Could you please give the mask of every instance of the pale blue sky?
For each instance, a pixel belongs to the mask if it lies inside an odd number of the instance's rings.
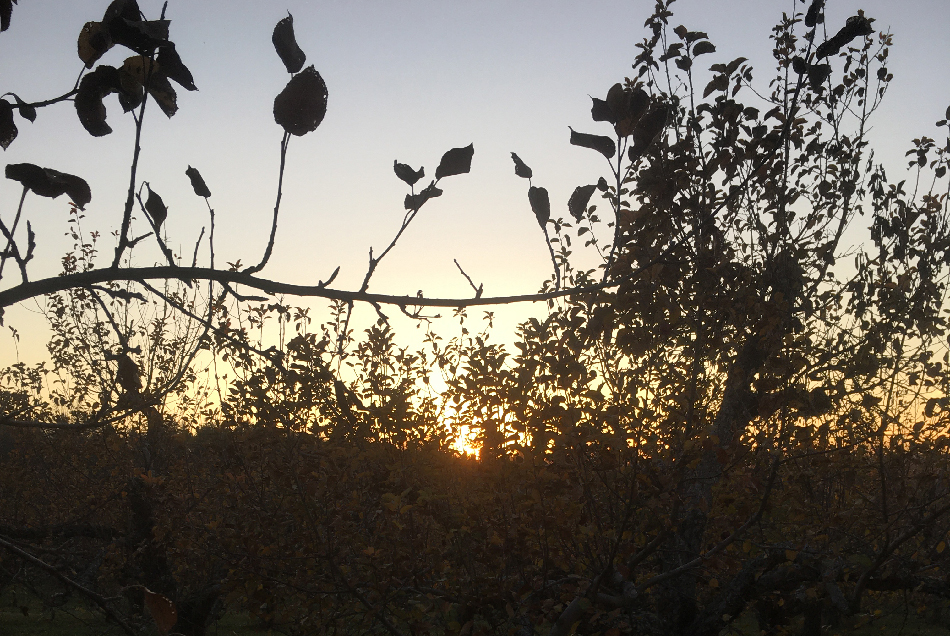
[[[317,132],[292,140],[276,252],[265,275],[295,282],[315,282],[342,265],[338,286],[356,288],[365,270],[367,248],[383,248],[399,224],[406,187],[392,173],[393,158],[433,173],[442,153],[453,146],[476,145],[472,173],[444,180],[444,196],[427,204],[399,247],[380,268],[371,289],[380,292],[462,297],[470,292],[451,260],[456,257],[490,296],[535,291],[550,271],[547,250],[525,197],[526,182],[514,176],[509,152],[515,151],[534,169],[534,184],[548,187],[556,213],[566,214],[566,200],[576,185],[594,182],[605,167],[597,154],[568,145],[568,126],[595,133],[604,125],[591,123],[589,95],[601,96],[629,72],[652,0],[561,2],[479,0],[466,2],[430,1],[170,1],[171,36],[200,91],[179,91],[179,113],[169,121],[154,108],[148,117],[140,176],[160,192],[171,210],[167,224],[173,244],[189,255],[206,216],[203,203],[193,195],[184,171],[189,164],[199,168],[211,190],[218,215],[218,259],[256,261],[263,250],[275,193],[280,128],[273,121],[271,104],[288,77],[270,42],[272,27],[289,10],[294,16],[298,42],[329,87],[328,115]],[[896,179],[911,137],[937,133],[933,125],[950,103],[950,2],[943,0],[882,1],[828,0],[828,29],[833,31],[860,7],[896,35],[890,68],[896,77],[873,130],[879,154]],[[19,120],[20,136],[1,157],[4,163],[31,162],[85,177],[94,191],[84,226],[102,231],[102,247],[110,251],[125,195],[133,125],[112,97],[106,101],[114,134],[96,140],[82,131],[71,103],[41,109],[35,125]],[[24,0],[14,7],[11,30],[0,34],[0,93],[11,91],[30,101],[51,97],[71,88],[82,66],[76,55],[76,38],[85,21],[100,19],[107,1]],[[672,22],[707,32],[719,51],[707,63],[745,56],[753,62],[760,88],[772,74],[769,31],[782,12],[808,6],[790,0],[678,0]],[[32,275],[55,274],[65,248],[66,201],[30,198],[26,211],[39,237]],[[0,211],[6,219],[14,213],[20,186],[4,179],[0,185]],[[23,309],[8,313],[8,321],[26,336],[37,322]],[[7,330],[0,334],[0,364],[16,359]],[[115,48],[101,61],[118,65],[130,53]],[[162,2],[140,0],[146,15],[157,18]],[[32,362],[42,349],[21,346],[22,358]],[[140,263],[156,257],[143,251]]]

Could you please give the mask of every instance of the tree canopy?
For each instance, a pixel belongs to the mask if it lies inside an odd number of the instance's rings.
[[[152,625],[161,633],[202,634],[225,613],[287,634],[589,634],[856,633],[899,616],[920,628],[943,619],[948,604],[950,508],[947,288],[950,259],[947,168],[950,144],[921,134],[906,153],[910,176],[895,183],[875,157],[867,135],[892,78],[887,66],[893,38],[861,11],[839,24],[826,24],[823,0],[784,13],[771,33],[775,67],[762,87],[748,58],[719,59],[711,34],[677,24],[669,0],[655,3],[628,77],[591,98],[590,121],[571,122],[570,149],[604,157],[604,177],[577,185],[568,201],[552,201],[543,174],[513,148],[512,169],[548,249],[552,272],[538,293],[492,298],[459,266],[472,289],[466,298],[395,297],[370,292],[371,279],[424,207],[472,169],[475,145],[448,148],[434,167],[393,160],[394,177],[405,183],[404,216],[390,243],[371,254],[359,289],[335,289],[336,271],[303,287],[265,278],[278,230],[288,143],[320,128],[333,92],[297,43],[289,13],[272,30],[275,51],[290,77],[274,101],[273,118],[282,130],[275,204],[264,254],[225,266],[215,259],[214,187],[190,164],[182,176],[206,204],[209,221],[189,254],[176,254],[167,235],[168,204],[139,170],[141,130],[155,113],[176,114],[176,89],[194,90],[186,52],[176,49],[165,13],[149,19],[134,0],[116,0],[77,36],[83,71],[72,90],[34,104],[9,94],[0,100],[0,141],[6,149],[38,109],[71,102],[84,135],[107,136],[117,115],[112,94],[136,128],[127,199],[102,262],[99,233],[83,229],[83,211],[96,197],[82,177],[31,163],[7,164],[4,176],[23,188],[18,209],[0,211],[2,236],[0,308],[42,295],[52,330],[49,364],[4,369],[0,394],[0,592],[31,593],[48,607],[88,603],[121,633]],[[37,238],[24,211],[32,197],[69,197],[71,249],[59,276],[31,279]],[[495,341],[489,311],[475,326],[468,308],[527,299],[549,301],[547,314],[521,323],[513,350]],[[401,347],[387,314],[395,310],[417,321],[427,334],[420,350]],[[442,334],[427,320],[426,307],[453,307],[459,330]],[[315,296],[331,301],[325,316],[288,304],[283,296]],[[357,302],[375,309],[377,322],[359,334],[350,322]],[[130,257],[149,245],[160,261],[143,267]],[[121,66],[99,60],[113,46],[129,50]],[[4,30],[15,19],[12,4],[0,2]],[[857,226],[870,229],[866,243],[850,242]],[[477,459],[457,451],[464,440],[479,450]],[[946,135],[950,110],[935,125]]]

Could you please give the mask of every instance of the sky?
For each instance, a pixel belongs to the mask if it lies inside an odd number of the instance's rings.
[[[329,87],[327,116],[316,132],[291,140],[275,253],[264,276],[304,284],[324,279],[340,265],[336,288],[356,289],[365,274],[368,248],[383,249],[399,226],[407,187],[392,174],[393,159],[433,173],[443,151],[474,143],[472,173],[442,180],[443,197],[430,201],[373,279],[371,292],[464,298],[472,293],[453,263],[456,258],[488,296],[535,292],[550,273],[550,258],[526,197],[527,183],[513,174],[512,150],[534,169],[534,184],[548,188],[556,215],[566,215],[566,201],[575,186],[594,182],[607,170],[602,156],[568,144],[569,126],[585,132],[606,133],[606,125],[590,122],[590,95],[603,97],[609,87],[629,74],[652,0],[589,0],[582,2],[476,0],[313,1],[169,0],[170,35],[200,91],[178,91],[179,112],[170,120],[153,107],[147,114],[139,176],[162,196],[170,211],[167,226],[173,249],[189,255],[208,214],[183,173],[189,164],[199,169],[210,188],[217,217],[216,253],[219,262],[257,262],[264,249],[275,197],[281,130],[272,117],[273,100],[289,78],[271,43],[272,27],[290,11],[298,42]],[[872,139],[893,180],[899,179],[912,137],[937,134],[934,124],[950,103],[950,3],[945,0],[872,1],[828,0],[826,13],[830,32],[861,8],[895,36],[889,68],[895,77],[884,105],[873,120]],[[85,177],[94,193],[82,227],[101,232],[102,263],[113,247],[128,183],[134,124],[112,96],[106,102],[113,134],[95,139],[83,131],[69,102],[41,109],[33,125],[18,118],[19,136],[1,158],[6,163],[29,162]],[[101,19],[106,1],[24,0],[14,7],[11,28],[0,35],[0,94],[12,91],[28,102],[48,99],[70,89],[83,66],[76,54],[76,39],[85,21]],[[755,83],[762,90],[772,75],[770,29],[783,13],[808,6],[792,0],[678,0],[671,23],[706,32],[719,51],[704,58],[710,64],[747,56],[755,68]],[[67,201],[28,198],[25,213],[38,235],[32,278],[56,274],[70,243],[66,232]],[[22,334],[18,345],[6,328],[0,333],[0,365],[42,360],[45,335],[34,303],[7,312],[6,323]],[[541,304],[499,310],[501,340],[519,319],[545,311]],[[20,184],[1,179],[0,214],[11,220],[19,198]],[[118,65],[131,53],[116,46],[100,62]],[[157,18],[162,2],[139,0],[146,17]],[[149,265],[158,254],[145,249],[136,260]],[[15,282],[9,267],[0,287]]]

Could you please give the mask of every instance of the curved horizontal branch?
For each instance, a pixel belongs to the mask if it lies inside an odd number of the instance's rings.
[[[198,267],[155,266],[128,268],[104,268],[70,274],[23,283],[0,292],[0,309],[32,298],[106,282],[155,280],[159,279],[200,280],[243,285],[271,294],[283,294],[301,297],[316,297],[334,300],[375,303],[400,306],[461,307],[545,301],[557,298],[594,292],[618,285],[646,269],[641,267],[624,277],[603,283],[551,292],[508,296],[456,298],[426,298],[415,296],[402,296],[333,289],[325,287],[325,283],[314,285],[300,285],[266,279],[238,271],[227,271]]]

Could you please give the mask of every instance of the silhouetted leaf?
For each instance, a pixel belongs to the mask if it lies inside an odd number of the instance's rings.
[[[77,44],[79,58],[83,61],[86,67],[90,69],[94,66],[95,62],[110,49],[114,44],[109,32],[108,26],[100,22],[87,22],[84,26],[80,33]]]
[[[207,198],[211,196],[210,190],[209,190],[198,170],[189,165],[185,172],[185,173],[189,178],[194,191],[196,195]]]
[[[17,3],[17,0],[0,0],[0,32],[5,31],[9,28],[12,14],[12,5]]]
[[[176,92],[168,80],[164,69],[158,62],[154,62],[145,56],[138,55],[127,58],[120,70],[119,82],[120,102],[127,111],[135,107],[140,103],[142,87],[147,83],[149,93],[166,115],[171,118],[178,110]]]
[[[816,50],[816,59],[821,59],[828,56],[837,54],[841,48],[848,44],[857,37],[871,35],[874,31],[870,21],[864,15],[856,15],[848,18],[845,26],[841,28],[835,36],[820,45]]]
[[[806,73],[808,68],[807,64],[803,58],[799,56],[795,56],[792,60],[792,66],[795,73],[801,75]]]
[[[816,64],[808,66],[808,77],[811,88],[817,92],[823,83],[830,75],[832,71],[830,64]]]
[[[6,150],[16,137],[19,132],[15,124],[13,114],[13,106],[4,99],[0,99],[0,147]]]
[[[825,0],[813,0],[806,13],[804,21],[806,27],[810,28],[824,22],[824,16],[822,12]]]
[[[274,100],[274,119],[287,132],[294,135],[301,136],[316,129],[324,119],[327,107],[328,92],[325,82],[312,64],[297,75],[293,76],[280,94]]]
[[[185,66],[176,50],[175,44],[171,42],[166,42],[159,47],[159,51],[156,60],[161,71],[168,79],[174,81],[187,90],[192,91],[198,90],[194,83],[193,77],[189,69]]]
[[[37,112],[35,107],[26,103],[18,95],[10,93],[11,95],[17,103],[18,110],[20,115],[31,122],[35,121]]]
[[[404,207],[408,210],[412,210],[416,211],[420,209],[425,202],[432,198],[435,198],[441,196],[442,190],[436,187],[434,180],[432,183],[419,193],[414,195],[407,195],[404,202]]]
[[[716,52],[716,48],[713,43],[706,40],[698,42],[693,49],[693,56],[698,56],[704,54]]]
[[[518,156],[516,153],[512,152],[511,155],[515,165],[515,175],[524,178],[531,179],[533,175],[531,168],[526,165]]]
[[[595,150],[602,153],[607,159],[612,159],[616,153],[616,146],[614,141],[610,138],[604,136],[579,133],[568,127],[571,131],[570,144],[579,146]]]
[[[109,36],[114,44],[118,44],[144,55],[151,55],[159,46],[168,41],[169,20],[144,21],[139,8],[135,0],[114,0],[109,6],[103,16],[102,23],[108,30]]]
[[[688,71],[692,65],[692,60],[687,57],[679,57],[674,62],[677,67],[684,71]]]
[[[530,205],[540,226],[544,228],[547,222],[550,218],[550,205],[548,192],[545,188],[533,186],[529,188],[528,196]]]
[[[631,155],[634,153],[642,155],[664,129],[666,125],[669,114],[669,106],[666,104],[656,104],[651,111],[642,117],[633,133],[633,139],[634,145],[631,149]]]
[[[69,174],[27,163],[8,164],[5,169],[5,177],[19,182],[25,187],[40,196],[52,198],[67,194],[74,203],[82,210],[91,200],[91,191],[86,181],[79,177]]]
[[[177,611],[171,600],[160,594],[154,593],[144,587],[144,603],[148,609],[161,634],[166,634],[173,628],[177,621]],[[120,358],[120,370],[121,368],[122,358]]]
[[[470,171],[474,150],[473,143],[463,148],[454,148],[444,153],[436,170],[435,175],[437,180],[444,177],[467,173]]]
[[[118,69],[105,65],[100,65],[91,73],[85,75],[80,83],[74,102],[80,121],[86,130],[93,136],[103,136],[112,132],[111,128],[106,122],[106,109],[102,100],[111,93],[121,90],[121,82]]]
[[[945,114],[945,118],[949,120],[950,120],[950,107],[948,107]]]
[[[730,62],[726,67],[725,74],[730,75],[736,71],[743,62],[747,61],[747,58],[743,57],[738,57]]]
[[[167,217],[167,209],[161,197],[155,192],[151,190],[150,185],[146,183],[146,187],[148,191],[148,196],[145,203],[145,210],[149,215],[155,227],[156,231],[160,229]]]
[[[592,97],[592,103],[591,114],[593,121],[599,122],[602,121],[607,121],[614,123],[612,120],[613,115],[606,101],[601,99]]]
[[[716,74],[704,89],[703,95],[704,99],[714,92],[719,91],[726,91],[729,87],[729,77],[724,74]]]
[[[571,215],[579,222],[586,211],[590,199],[597,186],[595,185],[585,185],[576,187],[571,196],[568,202],[568,208]]]
[[[596,186],[601,192],[607,192],[609,187],[607,181],[602,177],[600,177]]]
[[[419,171],[414,171],[409,165],[400,163],[396,160],[394,160],[394,171],[398,178],[402,180],[409,185],[412,186],[425,175],[424,167],[420,167]]]
[[[617,82],[608,92],[606,102],[612,114],[611,120],[615,125],[615,130],[619,136],[625,137],[631,134],[638,120],[648,109],[650,102],[649,94],[639,88],[627,89]]]
[[[272,41],[278,55],[289,73],[295,73],[299,72],[306,60],[306,54],[301,50],[296,41],[293,26],[293,16],[288,12],[288,16],[280,20],[275,27],[273,32]]]

